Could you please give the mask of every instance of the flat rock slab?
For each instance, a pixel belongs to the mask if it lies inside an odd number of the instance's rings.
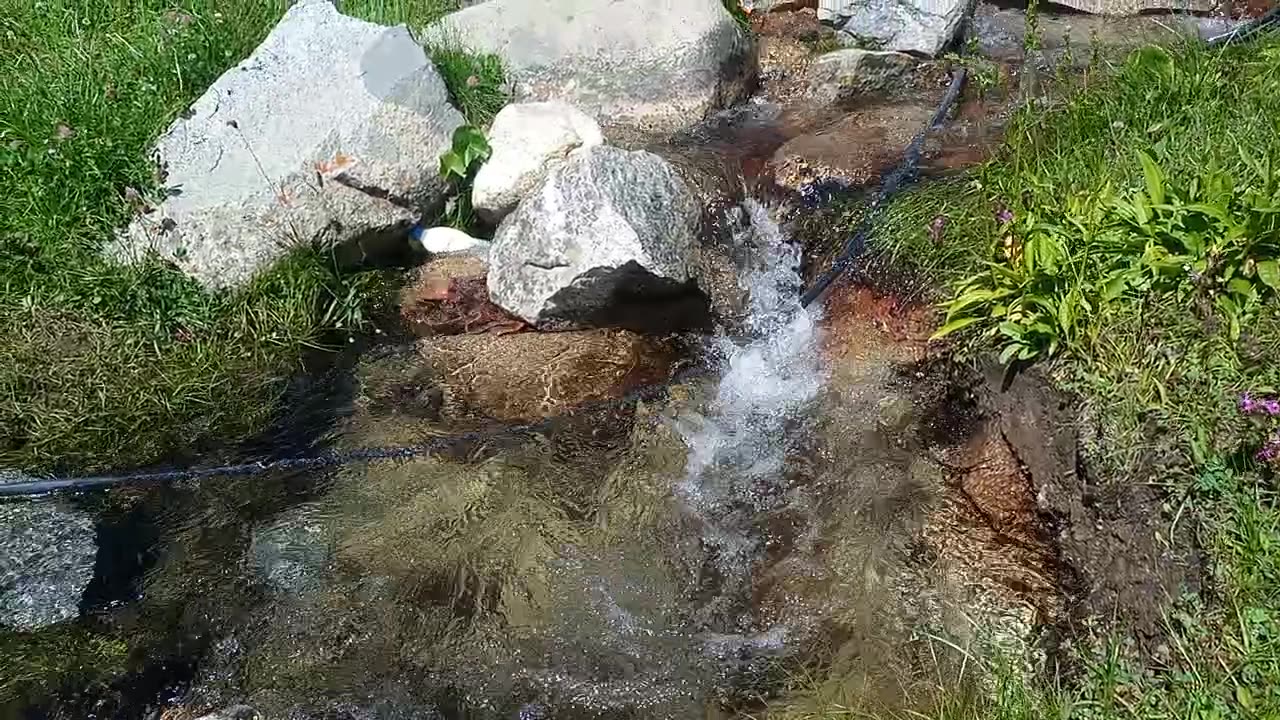
[[[427,31],[428,41],[456,43],[473,50],[499,54],[512,77],[516,101],[568,101],[607,126],[623,126],[657,132],[669,132],[695,124],[714,111],[730,105],[749,94],[756,72],[752,40],[717,0],[492,0],[447,16]]]
[[[897,165],[915,134],[927,125],[935,109],[930,99],[919,98],[901,102],[877,104],[862,108],[818,131],[796,137],[779,148],[771,161],[775,182],[782,187],[804,193],[814,184],[832,181],[851,186],[869,186],[879,181],[883,173]]]
[[[1190,16],[1175,17],[1152,15],[1119,18],[1067,13],[1061,14],[1042,11],[1036,16],[1041,40],[1040,49],[1049,60],[1057,61],[1069,50],[1076,65],[1089,63],[1095,43],[1103,52],[1127,50],[1149,44],[1170,44],[1196,36],[1209,37],[1228,28],[1219,20]],[[984,2],[976,7],[973,20],[973,32],[980,54],[998,61],[1021,61],[1025,56],[1026,13],[1023,9],[1001,7]]]
[[[83,592],[93,577],[97,552],[95,525],[91,518],[51,499],[0,504],[0,626],[23,631],[31,631],[77,617]],[[0,470],[0,483],[27,481],[32,479],[15,473]]]
[[[509,422],[530,421],[561,414],[584,403],[619,397],[632,388],[665,379],[674,356],[667,342],[624,330],[613,329],[549,333],[530,332],[502,335],[487,334],[442,336],[420,341],[418,350],[441,385],[445,412],[465,417],[478,416]]]
[[[442,198],[446,186],[438,176],[438,157],[449,145],[452,132],[464,119],[449,103],[446,87],[423,50],[403,27],[389,28],[342,15],[327,0],[303,0],[294,5],[250,57],[225,74],[160,139],[155,150],[169,195],[153,211],[136,219],[111,250],[126,261],[153,249],[207,286],[217,288],[241,285],[292,247],[308,243],[374,245],[390,236],[403,237],[423,208]]]
[[[904,52],[933,57],[942,52],[954,39],[972,0],[820,0],[818,7],[818,18],[836,29],[840,41],[847,45],[871,49]]]

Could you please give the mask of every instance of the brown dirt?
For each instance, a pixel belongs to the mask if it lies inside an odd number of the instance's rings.
[[[1150,648],[1164,639],[1163,619],[1166,608],[1184,592],[1198,592],[1205,565],[1190,523],[1183,523],[1170,538],[1170,520],[1162,511],[1162,492],[1141,478],[1100,478],[1090,473],[1080,448],[1075,401],[1054,389],[1038,371],[1019,374],[1006,383],[998,367],[987,369],[981,400],[988,413],[997,417],[999,430],[1031,479],[1042,524],[1051,532],[1062,566],[1076,576],[1067,580],[1068,601],[1072,608],[1071,625],[1093,619],[1120,622]]]
[[[824,307],[825,353],[834,386],[866,387],[877,366],[893,368],[911,392],[909,425],[921,450],[942,468],[942,482],[933,502],[925,504],[916,543],[926,573],[955,590],[974,618],[1023,616],[1026,608],[1034,610],[1029,619],[1049,643],[1085,631],[1084,621],[1117,620],[1152,648],[1162,639],[1161,622],[1169,603],[1185,590],[1197,590],[1203,564],[1188,523],[1169,540],[1169,519],[1161,516],[1161,493],[1150,484],[1123,479],[1106,482],[1090,476],[1082,460],[1074,404],[1037,372],[1024,373],[1007,382],[997,367],[980,374],[952,363],[943,346],[926,340],[938,318],[932,307],[907,302],[865,286],[845,285],[833,288]]]

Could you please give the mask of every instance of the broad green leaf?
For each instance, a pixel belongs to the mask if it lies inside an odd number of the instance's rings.
[[[1269,260],[1256,263],[1256,270],[1258,278],[1269,287],[1273,290],[1280,291],[1280,263],[1275,260]]]
[[[1060,327],[1069,332],[1074,327],[1075,317],[1075,307],[1078,303],[1080,294],[1078,289],[1072,289],[1058,306],[1057,320]]]
[[[467,173],[467,166],[464,162],[462,157],[456,153],[449,151],[440,156],[440,174],[447,179],[451,176],[455,176],[459,178],[464,178]]]
[[[1109,301],[1113,300],[1121,296],[1124,292],[1128,284],[1128,277],[1126,273],[1119,273],[1108,279],[1104,287],[1103,294],[1104,300]]]
[[[970,316],[958,319],[947,323],[938,329],[930,336],[930,340],[935,340],[940,339],[980,321],[983,318]]]
[[[1026,330],[1020,325],[1010,321],[1005,321],[998,324],[998,329],[1001,334],[1014,340],[1020,340],[1023,336]]]
[[[1000,353],[998,360],[1001,364],[1008,364],[1019,351],[1022,347],[1015,343],[1006,346]]]
[[[1251,297],[1254,293],[1254,288],[1253,283],[1246,279],[1241,277],[1235,277],[1230,280],[1227,285],[1229,291],[1234,294],[1247,298]]]
[[[1251,692],[1245,685],[1237,685],[1235,689],[1235,696],[1238,703],[1247,711],[1252,711],[1254,708],[1254,700]]]
[[[1138,156],[1143,168],[1148,197],[1153,205],[1162,205],[1165,201],[1165,177],[1160,169],[1149,155],[1142,151],[1138,151]]]

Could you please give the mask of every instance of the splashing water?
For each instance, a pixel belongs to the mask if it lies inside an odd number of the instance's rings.
[[[746,340],[718,338],[713,349],[723,364],[723,374],[706,414],[688,413],[676,426],[689,450],[686,473],[676,490],[688,513],[702,525],[702,542],[713,555],[713,566],[720,578],[720,597],[711,604],[722,606],[748,593],[751,573],[762,546],[761,534],[755,526],[757,513],[785,506],[789,502],[786,478],[787,457],[799,449],[796,438],[803,437],[807,411],[825,383],[817,348],[817,314],[801,305],[800,253],[759,203],[749,199],[743,204],[749,221],[734,239],[748,259],[739,283],[749,295]],[[749,624],[738,618],[739,629]]]

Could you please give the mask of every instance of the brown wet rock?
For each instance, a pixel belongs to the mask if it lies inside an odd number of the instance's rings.
[[[753,13],[751,18],[752,26],[757,34],[761,84],[766,97],[778,102],[790,99],[804,91],[803,79],[818,49],[825,46],[835,47],[834,32],[820,23],[815,9],[803,8],[792,12]]]
[[[936,313],[929,305],[905,301],[891,294],[879,292],[867,286],[848,282],[839,282],[828,292],[823,305],[823,353],[830,363],[850,362],[855,363],[875,362],[899,364],[922,361],[929,354],[928,339],[935,327]]]
[[[525,328],[523,321],[510,315],[490,301],[486,284],[487,262],[479,257],[461,255],[436,258],[419,268],[401,292],[400,301],[401,316],[412,334],[420,337],[483,332],[514,332]]]
[[[866,186],[876,184],[883,174],[897,165],[913,136],[927,125],[933,115],[935,103],[922,97],[898,102],[877,104],[859,109],[819,131],[794,138],[777,150],[771,162],[775,184],[800,193],[818,181],[835,180],[851,186]]]
[[[418,346],[418,354],[429,367],[442,393],[445,414],[513,422],[530,421],[559,414],[584,403],[620,397],[631,389],[666,379],[674,357],[673,345],[665,339],[644,336],[625,330],[604,329],[553,333],[528,332],[505,335],[453,335],[424,339]]]

